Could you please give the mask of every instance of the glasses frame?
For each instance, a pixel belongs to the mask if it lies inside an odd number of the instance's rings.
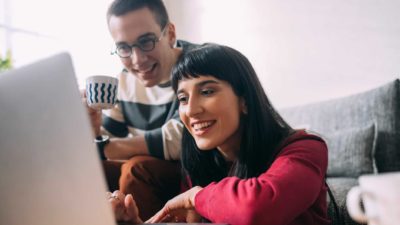
[[[157,39],[155,36],[155,38],[151,40],[153,44],[153,46],[152,48],[148,50],[144,49],[141,48],[141,45],[136,42],[130,45],[129,44],[125,44],[130,47],[130,52],[129,56],[120,56],[122,55],[118,54],[118,50],[119,46],[118,47],[117,45],[115,50],[111,52],[111,55],[117,55],[121,58],[129,58],[132,56],[133,52],[133,48],[136,48],[141,50],[139,51],[145,52],[149,52],[153,50],[154,50],[155,47],[157,42],[161,41],[163,37],[168,26],[167,27],[168,23],[163,29],[161,32],[160,36]]]

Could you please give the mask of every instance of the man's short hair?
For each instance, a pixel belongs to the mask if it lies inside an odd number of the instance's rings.
[[[146,7],[152,12],[155,17],[157,23],[160,25],[161,29],[163,29],[169,21],[168,13],[162,0],[114,0],[108,9],[107,14],[107,22],[109,22],[111,16],[121,16],[129,12],[141,9]]]

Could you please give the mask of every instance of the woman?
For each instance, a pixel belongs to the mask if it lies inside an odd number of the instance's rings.
[[[229,47],[212,44],[206,44],[199,48],[189,52],[180,58],[173,70],[173,87],[180,103],[179,110],[180,117],[185,126],[182,143],[182,165],[187,177],[187,184],[190,189],[167,202],[161,210],[146,222],[185,220],[185,216],[190,215],[190,221],[198,220],[198,215],[212,222],[235,225],[250,224],[309,224],[330,224],[327,216],[326,189],[324,179],[327,167],[327,147],[323,140],[302,130],[296,132],[286,123],[272,107],[259,81],[255,72],[247,58],[237,51]],[[121,193],[115,193],[111,201],[117,214],[117,219],[137,223],[141,222],[132,195],[125,196]],[[122,204],[118,199],[124,199]]]

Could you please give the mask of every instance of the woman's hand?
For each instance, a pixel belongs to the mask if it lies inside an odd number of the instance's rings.
[[[126,195],[121,192],[117,190],[112,193],[108,192],[107,193],[109,202],[111,203],[114,214],[117,221],[130,222],[134,224],[139,224],[143,223],[143,222],[139,216],[139,211],[135,202],[132,195],[130,194]]]
[[[145,223],[168,222],[186,222],[186,218],[190,215],[190,218],[199,219],[200,217],[196,212],[194,215],[195,204],[194,200],[196,195],[202,188],[198,186],[196,186],[181,194],[168,201],[163,208],[152,217]],[[191,222],[196,222],[194,221],[188,221]]]

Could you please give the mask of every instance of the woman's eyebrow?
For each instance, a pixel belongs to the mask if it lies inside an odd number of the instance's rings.
[[[219,84],[219,82],[215,80],[204,80],[206,81],[202,81],[195,84],[196,87],[199,88],[200,88],[206,85],[211,83],[214,84]],[[185,91],[184,90],[182,87],[181,89],[179,89],[177,90],[177,94],[179,94]]]
[[[198,83],[196,83],[197,88],[198,87],[202,87],[210,83],[218,84],[219,82],[215,80],[204,80],[206,81],[202,81]]]

